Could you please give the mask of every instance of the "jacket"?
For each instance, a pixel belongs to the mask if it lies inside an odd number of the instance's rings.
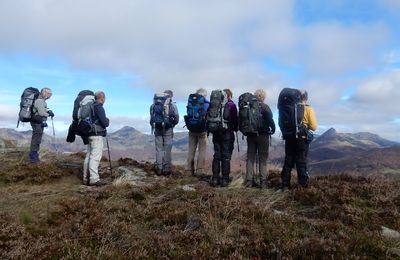
[[[261,130],[259,130],[259,135],[271,135],[275,133],[276,127],[273,119],[273,115],[271,110],[269,106],[267,104],[263,103],[260,102],[260,109],[262,121],[262,123],[266,125],[262,127],[261,126]]]
[[[42,123],[42,122],[47,120],[47,117],[49,117],[47,106],[47,104],[45,100],[42,96],[39,96],[35,101],[33,107],[33,113],[32,122],[37,123]]]
[[[227,107],[229,110],[228,126],[228,130],[231,131],[238,131],[238,113],[237,108],[234,102],[230,99],[229,99],[227,103]]]
[[[303,120],[303,124],[307,127],[306,128],[311,130],[314,131],[317,129],[317,121],[315,112],[313,108],[307,104],[306,103],[305,108]]]
[[[94,121],[94,125],[95,127],[94,131],[89,134],[89,136],[106,136],[107,132],[106,133],[106,129],[109,125],[109,120],[106,116],[106,114],[102,104],[95,102],[93,106],[93,115],[92,120]]]

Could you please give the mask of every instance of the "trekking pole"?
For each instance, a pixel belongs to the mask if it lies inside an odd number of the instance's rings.
[[[56,153],[58,152],[56,141],[55,133],[55,129],[54,124],[53,117],[51,117],[52,124],[53,136],[53,142]]]
[[[260,183],[261,179],[260,172],[259,157],[259,154],[257,149],[256,157],[255,160],[256,158],[255,174],[254,173],[255,178],[252,178],[257,182],[255,183]],[[258,178],[258,182],[257,180]]]
[[[111,162],[110,151],[108,138],[106,137],[107,148],[108,152],[109,163],[110,167],[110,172],[112,176],[112,167]]]
[[[240,151],[239,142],[238,133],[236,132],[235,131],[236,135],[237,146],[238,152],[239,162],[241,174],[243,178],[242,164],[241,161]]]
[[[53,117],[51,117],[52,125],[53,135],[55,138],[55,131],[54,124]]]

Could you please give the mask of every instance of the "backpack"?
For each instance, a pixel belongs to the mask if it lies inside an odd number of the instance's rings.
[[[31,122],[33,119],[33,108],[35,100],[39,97],[40,92],[37,88],[29,87],[24,90],[21,96],[20,106],[20,110],[18,116],[18,121],[17,128],[19,124],[19,122]]]
[[[173,122],[171,118],[175,117],[174,116],[174,109],[172,109],[171,104],[172,103],[171,98],[164,94],[164,93],[162,94],[155,94],[153,100],[153,104],[151,113],[151,117],[150,121],[152,126],[152,129],[164,130],[173,127],[176,123],[177,122]]]
[[[225,92],[221,90],[213,90],[210,97],[210,104],[209,108],[207,112],[207,130],[212,133],[219,132],[228,129],[229,110],[227,107],[228,100]]]
[[[95,101],[95,99],[94,95],[85,95],[79,103],[77,111],[77,117],[78,121],[76,129],[76,134],[77,134],[81,136],[87,136],[95,130],[95,123],[93,120],[94,108],[93,108]],[[79,98],[79,94],[78,97],[76,98]]]
[[[260,103],[253,94],[247,92],[239,96],[239,129],[242,133],[242,134],[246,136],[251,135],[258,135],[262,121],[262,117],[260,109]]]
[[[89,95],[94,96],[94,92],[90,90],[84,90],[80,92],[79,93],[74,102],[73,115],[72,113],[73,120],[79,120],[78,117],[78,111],[80,106],[80,102],[82,101],[85,96]]]
[[[283,139],[297,138],[298,132],[299,132],[299,128],[302,124],[303,119],[304,115],[304,106],[301,101],[301,93],[298,89],[284,88],[280,93],[278,100],[279,120],[279,126],[282,133]]]
[[[204,106],[206,101],[204,97],[202,95],[196,94],[190,94],[188,99],[187,108],[187,114],[184,118],[186,126],[188,129],[190,131],[198,133],[204,132],[206,128],[206,111],[204,110]]]

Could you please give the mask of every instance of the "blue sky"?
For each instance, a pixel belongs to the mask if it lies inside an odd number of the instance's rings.
[[[318,117],[320,134],[331,127],[347,132],[369,131],[390,139],[400,141],[400,108],[397,104],[400,94],[400,0],[315,1],[303,0],[202,1],[117,0],[112,2],[101,0],[35,0],[5,0],[0,2],[0,93],[3,98],[0,102],[0,127],[15,127],[19,97],[24,87],[52,87],[54,95],[47,103],[56,113],[55,124],[58,135],[64,134],[70,120],[72,103],[77,93],[82,89],[105,90],[107,97],[105,107],[112,124],[111,131],[128,124],[144,132],[149,132],[148,111],[154,93],[167,89],[173,89],[181,115],[185,115],[185,102],[188,95],[201,86],[209,90],[230,87],[236,99],[243,92],[263,88],[268,92],[267,102],[273,109],[277,123],[276,102],[280,89],[289,86],[307,89]],[[177,129],[182,131],[183,121]],[[28,125],[19,129],[30,129]]]

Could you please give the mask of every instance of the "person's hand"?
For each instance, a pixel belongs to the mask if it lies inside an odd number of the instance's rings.
[[[49,126],[47,124],[46,122],[42,122],[41,126],[44,128]]]
[[[53,118],[55,116],[52,110],[48,110],[48,112],[47,112],[50,117]]]

